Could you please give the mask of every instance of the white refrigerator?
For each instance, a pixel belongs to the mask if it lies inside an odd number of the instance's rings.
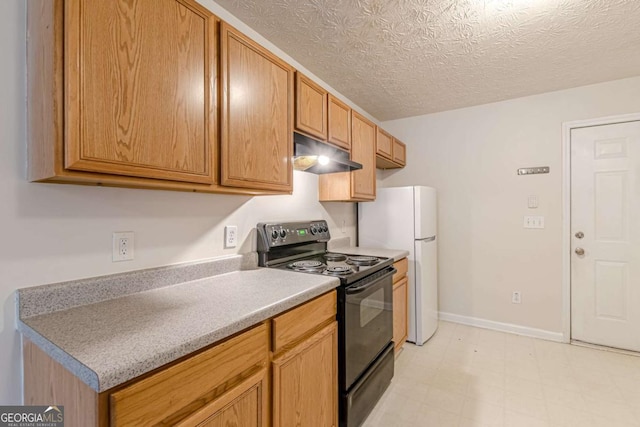
[[[409,250],[409,268],[408,272],[409,286],[409,312],[408,341],[422,346],[436,331],[438,324],[437,244],[436,234],[437,226],[437,201],[435,188],[420,186],[377,188],[376,200],[372,202],[360,203],[358,215],[359,246]]]

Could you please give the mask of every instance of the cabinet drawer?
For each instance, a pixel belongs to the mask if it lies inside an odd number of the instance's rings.
[[[332,291],[285,313],[272,319],[273,339],[273,352],[277,353],[287,345],[295,342],[328,320],[335,318],[337,307],[336,296],[336,292]]]
[[[401,279],[407,274],[408,270],[408,258],[404,258],[394,263],[394,269],[395,267],[397,271],[393,276],[393,283],[395,283]]]
[[[262,324],[250,330],[114,393],[110,396],[111,418],[111,426],[173,424],[198,410],[243,380],[251,373],[265,367],[268,361],[268,334],[266,324]]]

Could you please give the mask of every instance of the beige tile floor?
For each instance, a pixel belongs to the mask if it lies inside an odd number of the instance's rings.
[[[525,337],[445,322],[441,322],[437,334],[421,348],[408,343],[396,361],[395,376],[390,386],[364,424],[365,427],[450,427],[495,427],[640,427],[640,357]]]

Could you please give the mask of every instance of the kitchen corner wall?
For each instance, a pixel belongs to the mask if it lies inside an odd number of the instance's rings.
[[[26,181],[26,29],[25,0],[2,0],[0,4],[0,49],[3,59],[0,75],[0,222],[2,226],[0,253],[0,405],[21,403],[21,357],[19,336],[15,330],[14,290],[18,288],[196,260],[249,251],[256,244],[253,229],[260,220],[295,220],[324,218],[328,221],[334,237],[355,237],[355,203],[318,203],[318,176],[294,171],[294,193],[290,196],[271,196],[253,197],[188,193],[50,184],[30,183]],[[111,234],[115,231],[135,231],[135,261],[111,263]],[[205,5],[233,25],[274,50],[271,45],[211,2],[203,1]],[[240,245],[235,249],[223,250],[224,225],[238,225]],[[297,66],[293,60],[278,52],[284,59]]]
[[[562,326],[562,122],[640,112],[640,77],[632,78],[451,111],[386,122],[383,126],[408,144],[407,166],[404,170],[379,173],[379,186],[426,185],[435,187],[439,193],[438,223],[440,311],[448,313],[561,333]],[[545,230],[523,229],[523,215],[544,215]],[[545,175],[516,176],[518,167],[550,166],[551,172]],[[528,195],[538,195],[539,209],[527,209]],[[521,291],[522,304],[511,304],[512,291]]]

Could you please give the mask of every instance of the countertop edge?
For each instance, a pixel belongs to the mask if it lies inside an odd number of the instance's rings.
[[[97,392],[100,392],[99,378],[98,374],[56,345],[21,320],[21,319],[17,319],[17,329],[23,336],[23,338],[27,338],[41,350],[71,373]]]
[[[21,319],[17,319],[17,330],[53,359],[72,373],[95,391],[101,393],[175,361],[183,357],[207,347],[245,330],[334,289],[340,285],[339,279],[331,278],[327,282],[293,295],[285,299],[259,309],[230,324],[222,326],[205,335],[194,338],[181,344],[173,350],[166,351],[155,356],[153,360],[146,359],[130,366],[125,370],[95,371],[78,360],[31,327],[25,323]]]

